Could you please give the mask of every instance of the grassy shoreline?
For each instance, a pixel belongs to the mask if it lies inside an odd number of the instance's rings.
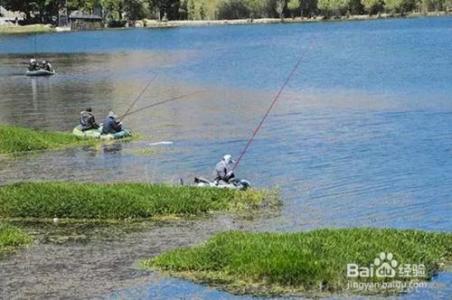
[[[69,133],[44,131],[32,129],[0,124],[0,154],[18,154],[24,152],[47,150],[55,150],[74,146],[90,144],[94,144],[94,140],[83,139],[75,136]]]
[[[15,218],[32,218],[43,219],[56,218],[113,220],[159,218],[167,216],[195,216],[217,211],[236,211],[257,208],[262,204],[267,196],[265,192],[253,190],[244,191],[210,188],[202,188],[183,186],[158,185],[139,183],[116,183],[110,184],[88,183],[52,182],[41,182],[35,183],[29,182],[0,186],[0,218],[8,219]]]
[[[49,25],[43,24],[36,24],[32,25],[22,25],[24,26],[18,25],[19,26],[13,25],[0,25],[0,35],[5,34],[26,34],[39,33],[56,32],[54,31],[56,30]]]
[[[326,22],[337,21],[357,21],[374,20],[400,18],[438,17],[451,16],[451,13],[441,11],[433,12],[422,13],[416,12],[408,13],[404,15],[398,14],[383,13],[379,15],[358,15],[342,16],[334,18],[327,18],[324,16],[318,16],[311,18],[299,18],[301,17],[291,18],[286,17],[282,20],[279,18],[234,19],[214,20],[178,20],[162,21],[147,19],[136,21],[138,25],[137,27],[152,28],[158,29],[163,28],[191,27],[206,26],[237,25],[261,24],[300,23]],[[70,28],[66,28],[58,30],[46,24],[34,24],[36,25],[14,26],[0,26],[0,35],[17,34],[28,34],[54,32],[58,33],[71,31]],[[122,28],[104,28],[113,30],[124,29]]]
[[[145,268],[166,272],[174,276],[214,286],[236,294],[269,295],[316,295],[346,292],[360,294],[360,291],[347,290],[348,281],[361,282],[387,282],[391,280],[400,280],[401,282],[430,280],[441,268],[441,263],[450,263],[452,259],[452,233],[435,233],[411,230],[356,228],[354,229],[325,229],[295,233],[264,233],[232,232],[220,233],[201,245],[189,248],[176,249],[141,262]],[[403,277],[397,275],[393,278],[347,278],[346,270],[349,263],[355,263],[361,266],[369,266],[381,252],[392,253],[399,266],[407,264],[423,264],[425,268],[425,276],[416,279]],[[374,290],[371,294],[404,292],[402,290]]]
[[[30,243],[31,243],[32,239],[30,236],[18,228],[7,224],[0,223],[0,255],[6,253],[13,251]]]

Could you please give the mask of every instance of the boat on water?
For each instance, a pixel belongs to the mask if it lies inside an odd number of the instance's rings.
[[[36,70],[27,70],[25,74],[27,76],[50,76],[55,75],[55,70],[49,70],[51,71],[44,69],[40,69]]]
[[[79,125],[72,130],[73,135],[83,138],[90,138],[94,139],[111,140],[120,139],[133,136],[132,135],[132,131],[128,129],[124,129],[114,134],[102,134],[102,127],[98,128],[99,129],[82,130],[82,127]]]
[[[245,190],[251,187],[251,183],[247,180],[243,179],[232,179],[228,182],[221,181],[214,180],[216,181],[211,181],[205,178],[201,177],[195,177],[194,182],[194,186],[198,187],[202,187],[221,188],[230,189]]]

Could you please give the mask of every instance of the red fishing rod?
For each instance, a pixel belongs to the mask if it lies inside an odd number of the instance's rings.
[[[254,130],[252,135],[243,149],[234,165],[233,170],[234,170],[238,167],[241,160],[254,140],[264,123],[271,111],[279,99],[284,90],[291,79],[301,64],[304,58],[302,54],[290,72],[283,84],[274,97],[270,105],[266,111],[263,117]],[[314,39],[312,39],[309,47],[307,48],[311,49]]]

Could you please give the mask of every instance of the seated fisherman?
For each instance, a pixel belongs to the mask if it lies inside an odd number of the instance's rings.
[[[102,134],[113,134],[122,131],[122,124],[116,115],[112,112],[110,112],[105,120],[104,119],[102,130]]]
[[[52,72],[52,65],[50,64],[51,63],[45,60],[44,59],[41,63],[41,68],[50,72],[51,70]]]
[[[92,113],[92,109],[93,108],[89,107],[88,108],[80,113],[80,123],[82,131],[84,131],[92,129],[98,129],[99,127],[100,126],[96,123],[94,115]]]
[[[233,160],[231,155],[227,154],[226,153],[220,162],[218,162],[215,168],[215,172],[216,176],[215,180],[216,182],[223,181],[227,183],[229,183],[231,179],[235,178],[233,171],[235,161]]]
[[[39,69],[38,63],[37,63],[36,59],[32,59],[34,58],[30,59],[29,65],[28,68],[29,71],[35,71]]]

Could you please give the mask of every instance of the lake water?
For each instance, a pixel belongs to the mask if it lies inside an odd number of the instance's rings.
[[[280,188],[284,204],[280,212],[245,221],[227,217],[148,230],[114,243],[115,255],[105,255],[100,262],[91,260],[94,249],[108,254],[106,243],[78,244],[60,248],[54,245],[39,246],[16,256],[2,266],[0,284],[8,297],[22,295],[41,296],[66,296],[73,295],[133,298],[177,297],[232,298],[231,295],[182,281],[156,278],[156,274],[136,273],[132,267],[133,261],[158,253],[164,249],[202,241],[215,232],[227,229],[241,229],[265,231],[292,231],[326,227],[374,226],[452,231],[452,17],[302,24],[221,26],[153,30],[141,29],[16,36],[0,36],[0,122],[46,129],[69,131],[77,124],[80,110],[91,105],[100,120],[110,109],[122,114],[140,91],[153,77],[157,76],[133,110],[174,96],[197,93],[176,101],[130,115],[123,121],[143,137],[138,141],[103,146],[92,149],[75,149],[0,159],[0,183],[35,179],[46,180],[178,182],[179,178],[189,181],[195,175],[211,176],[213,165],[226,153],[238,155],[294,64],[301,56],[303,62],[240,164],[238,176],[250,179],[256,186]],[[451,273],[445,272],[435,279],[430,287],[400,297],[422,299],[426,297],[444,298],[451,294]],[[35,55],[49,59],[58,71],[53,78],[27,78],[23,75],[26,61]],[[63,288],[57,284],[62,280],[60,264],[47,264],[42,273],[42,257],[58,257],[61,261],[78,254],[74,260],[72,284]],[[148,144],[160,141],[174,141],[172,145],[153,147]],[[14,268],[24,259],[29,267],[18,273]],[[39,275],[46,279],[39,282],[23,279]],[[56,284],[47,293],[45,280]],[[83,275],[88,270],[96,275],[88,278]]]

